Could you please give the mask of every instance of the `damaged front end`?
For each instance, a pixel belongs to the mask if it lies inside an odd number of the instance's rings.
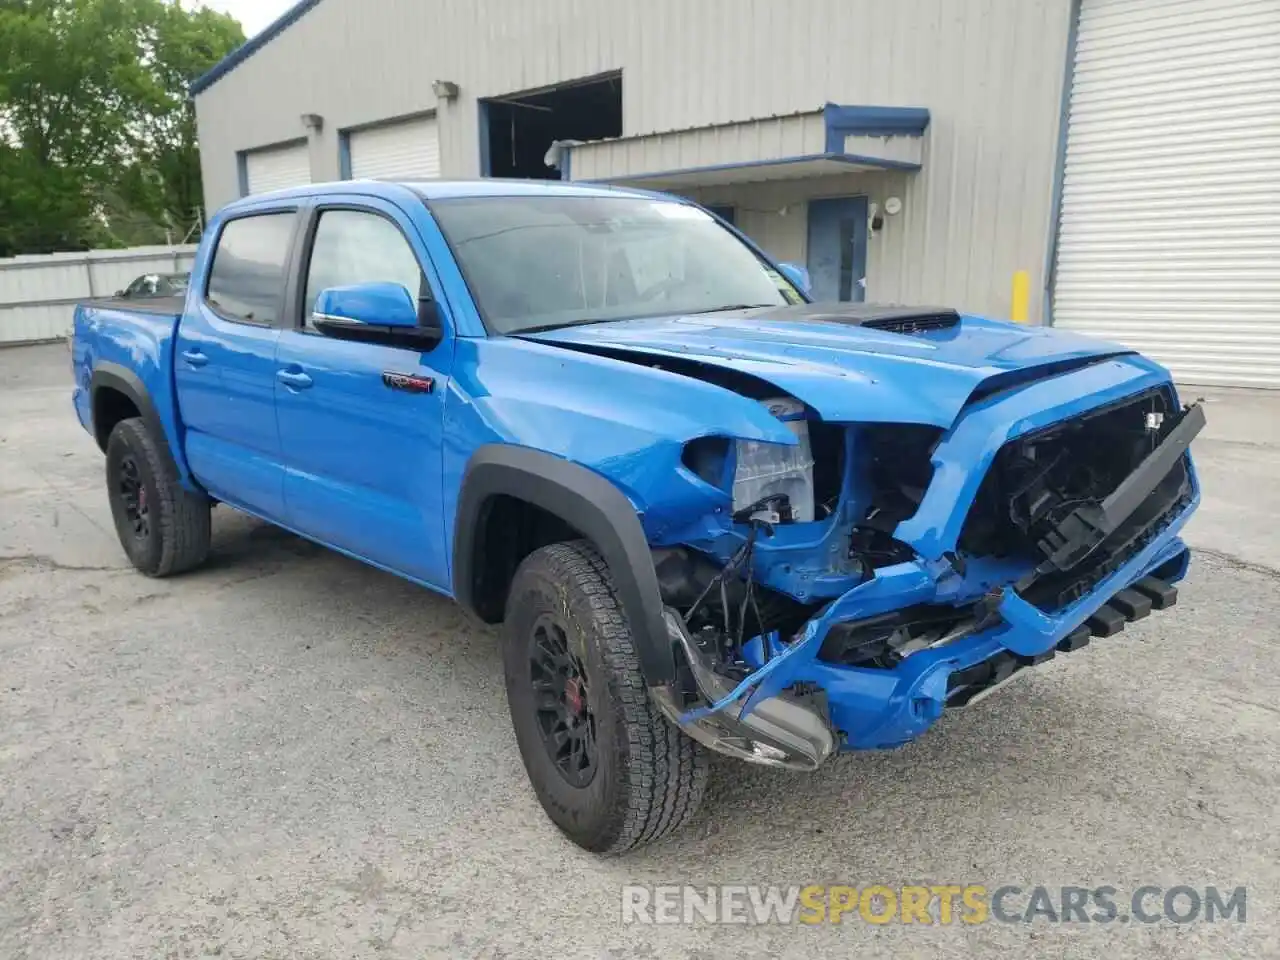
[[[1040,379],[977,390],[950,428],[905,424],[828,424],[792,397],[756,396],[792,429],[794,447],[704,437],[687,445],[683,468],[696,483],[723,494],[718,506],[683,524],[668,519],[650,541],[671,644],[679,667],[674,682],[651,688],[653,699],[673,723],[710,748],[757,763],[812,770],[837,751],[904,745],[928,729],[946,709],[976,702],[1025,669],[1118,631],[1127,622],[1172,605],[1189,556],[1178,534],[1198,502],[1198,487],[1187,447],[1205,423],[1200,406],[1180,407],[1168,375],[1142,358],[1122,356]]]

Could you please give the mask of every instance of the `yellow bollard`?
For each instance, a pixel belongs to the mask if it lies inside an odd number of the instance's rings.
[[[1011,310],[1011,318],[1013,322],[1025,324],[1029,322],[1029,309],[1031,284],[1029,270],[1018,270],[1013,276]]]

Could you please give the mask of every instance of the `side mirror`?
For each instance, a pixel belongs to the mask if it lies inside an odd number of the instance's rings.
[[[376,282],[324,289],[317,298],[311,321],[317,331],[331,338],[421,349],[429,349],[441,340],[443,333],[435,303],[428,299],[416,301],[404,287],[396,283]]]
[[[811,294],[812,288],[809,272],[803,267],[790,263],[778,263],[779,271],[807,296]]]

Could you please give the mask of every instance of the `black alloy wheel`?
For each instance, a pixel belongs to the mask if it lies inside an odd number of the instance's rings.
[[[518,750],[538,800],[554,824],[581,848],[615,855],[654,841],[674,831],[692,817],[705,791],[709,761],[707,752],[667,720],[648,690],[610,568],[592,543],[577,541],[548,544],[521,560],[508,592],[502,635],[503,673]]]
[[[146,485],[143,480],[135,457],[127,454],[119,463],[118,489],[127,522],[131,529],[136,540],[144,541],[150,536],[150,512]]]
[[[597,766],[596,719],[591,710],[586,673],[580,660],[570,651],[566,627],[556,615],[545,613],[535,621],[530,637],[530,680],[533,690],[537,725],[552,764],[569,785],[578,788],[586,787],[595,776]]]

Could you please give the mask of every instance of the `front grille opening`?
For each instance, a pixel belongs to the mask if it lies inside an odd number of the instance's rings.
[[[1056,610],[1068,605],[1084,595],[1096,584],[1120,568],[1157,535],[1189,504],[1192,493],[1190,473],[1184,456],[1131,516],[1114,531],[1082,562],[1067,572],[1057,572],[1041,577],[1023,593],[1024,598],[1046,611]]]
[[[1046,558],[1043,540],[1079,507],[1100,503],[1158,446],[1176,422],[1174,401],[1167,390],[1156,389],[1012,441],[1002,448],[983,482],[962,530],[959,545],[962,554],[1026,561],[1029,570]],[[1070,572],[1043,577],[1024,595],[1047,610],[1070,602],[1139,549],[1190,494],[1190,476],[1185,456],[1133,515],[1084,561]]]

